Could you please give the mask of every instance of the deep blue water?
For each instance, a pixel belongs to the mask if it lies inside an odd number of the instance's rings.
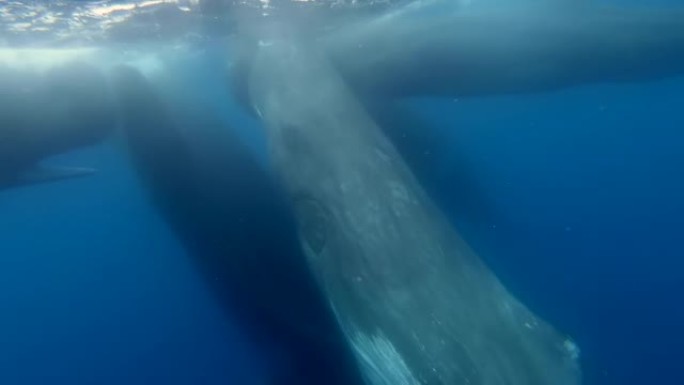
[[[684,311],[679,305],[684,288],[684,250],[681,243],[684,226],[684,182],[680,176],[684,153],[681,149],[684,138],[684,114],[681,108],[682,79],[649,84],[587,87],[545,95],[420,103],[426,114],[447,127],[454,154],[445,156],[467,164],[472,173],[469,182],[485,193],[474,209],[452,202],[452,211],[464,218],[462,227],[475,247],[516,295],[546,319],[575,338],[581,349],[587,384],[684,384],[684,374],[679,370],[684,342]],[[442,187],[455,195],[463,187],[454,179]],[[448,177],[449,166],[440,172]]]
[[[536,312],[576,340],[581,350],[587,385],[684,384],[684,375],[680,369],[684,339],[684,310],[679,306],[684,288],[684,249],[681,244],[684,225],[684,181],[681,169],[684,164],[684,112],[681,107],[684,79],[623,86],[593,86],[540,95],[458,100],[417,100],[413,109],[431,122],[448,149],[431,154],[439,159],[434,174],[444,206],[471,243],[515,295]],[[115,138],[106,144],[60,157],[59,163],[93,165],[101,171],[91,178],[0,192],[0,384],[259,384],[265,370],[259,357],[264,356],[246,341],[233,319],[215,302],[181,246],[148,201]],[[250,141],[254,141],[254,122],[234,125]],[[198,76],[196,92],[206,93],[207,80]],[[468,179],[455,179],[453,169],[467,170]],[[221,95],[212,93],[212,101],[221,104]],[[226,107],[226,115],[235,113],[234,107]]]
[[[0,328],[0,384],[205,384],[246,383],[259,375],[258,362],[250,359],[249,348],[232,322],[208,293],[181,247],[147,201],[122,156],[105,145],[64,158],[70,161],[86,161],[100,168],[101,174],[88,179],[3,192],[1,202],[0,241],[0,307],[2,311]]]

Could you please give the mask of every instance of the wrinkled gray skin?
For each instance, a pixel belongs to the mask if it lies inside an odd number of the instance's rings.
[[[248,79],[250,101],[266,126],[275,166],[279,171],[294,205],[300,229],[301,241],[313,272],[331,304],[360,364],[368,385],[424,384],[429,385],[575,385],[581,381],[574,344],[560,335],[511,296],[450,225],[429,199],[395,150],[324,57],[290,40],[277,40],[258,48]]]
[[[553,7],[536,8],[518,7],[463,10],[426,15],[403,10],[370,20],[356,23],[321,38],[320,44],[349,83],[358,89],[375,92],[393,97],[436,95],[459,97],[540,92],[593,83],[635,82],[659,79],[684,73],[684,12],[681,8],[657,10],[620,8],[568,7],[560,9]]]
[[[106,78],[99,70],[81,63],[72,63],[56,67],[43,74],[0,66],[0,190],[17,186],[83,176],[95,171],[87,168],[67,167],[54,167],[39,165],[43,159],[80,147],[95,144],[105,138],[113,129],[116,123],[114,108],[109,92]]]

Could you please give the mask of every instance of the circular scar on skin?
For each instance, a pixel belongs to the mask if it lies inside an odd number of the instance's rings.
[[[294,199],[294,208],[298,223],[301,237],[306,246],[317,255],[321,253],[327,243],[330,231],[331,223],[331,214],[323,206],[320,202],[313,198],[304,196],[299,196]]]

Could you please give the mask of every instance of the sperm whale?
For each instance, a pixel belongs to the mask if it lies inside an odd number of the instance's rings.
[[[312,270],[332,307],[369,385],[407,384],[446,385],[458,384],[575,385],[581,381],[575,344],[538,318],[507,291],[436,208],[396,151],[323,54],[284,33],[273,33],[258,46],[248,78],[249,97],[254,109],[266,127],[274,162],[290,196],[299,225],[301,242]]]
[[[477,7],[421,15],[409,9],[403,9],[352,23],[322,36],[319,43],[348,82],[356,88],[391,97],[432,96],[463,97],[544,92],[588,84],[640,82],[684,75],[684,12],[681,8],[654,10],[635,8],[577,6],[536,8],[510,5],[505,7]]]
[[[186,247],[189,254],[222,304],[241,321],[251,340],[268,351],[277,351],[280,358],[274,359],[269,385],[360,385],[360,377],[351,354],[323,296],[311,277],[295,235],[295,225],[290,210],[269,173],[262,168],[211,109],[185,107],[187,111],[165,99],[152,82],[131,66],[115,69],[114,77],[123,120],[125,143],[133,164],[155,205]]]

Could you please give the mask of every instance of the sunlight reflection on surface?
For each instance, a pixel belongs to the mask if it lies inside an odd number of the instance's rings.
[[[181,39],[197,35],[203,23],[221,21],[221,27],[211,32],[227,34],[232,32],[231,24],[236,18],[246,15],[245,10],[261,10],[255,13],[258,17],[271,16],[281,10],[287,13],[291,11],[320,11],[327,12],[325,17],[347,10],[378,9],[399,3],[441,1],[437,0],[155,0],[101,1],[87,2],[59,0],[55,1],[0,1],[0,46],[59,46],[89,43],[112,42],[131,42],[148,39],[165,40]],[[306,19],[310,20],[313,14],[307,13]],[[206,35],[207,31],[201,30],[201,34]]]

